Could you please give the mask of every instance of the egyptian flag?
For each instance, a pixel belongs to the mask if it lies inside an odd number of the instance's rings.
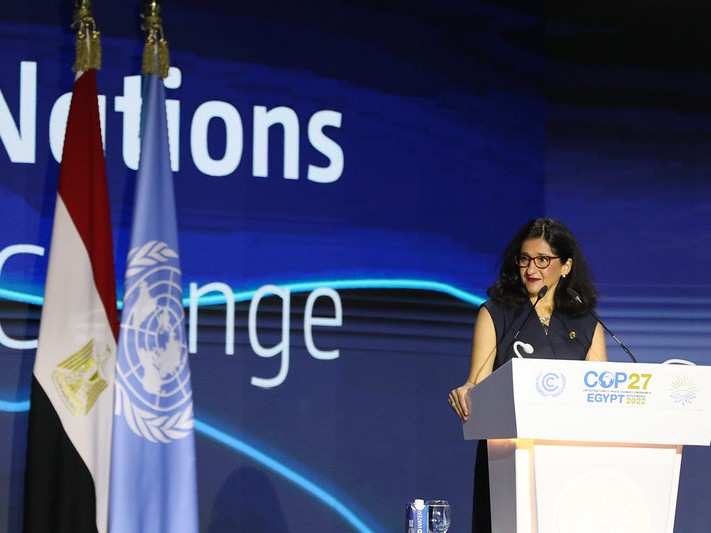
[[[26,532],[61,532],[108,531],[108,499],[114,392],[114,381],[118,328],[112,239],[105,163],[102,146],[95,71],[88,70],[76,78],[66,129],[37,351],[33,374],[26,462],[24,523]]]

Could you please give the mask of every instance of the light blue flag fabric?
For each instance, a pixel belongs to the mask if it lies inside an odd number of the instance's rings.
[[[169,152],[164,85],[158,75],[144,76],[140,161],[137,177],[130,249],[127,262],[117,364],[110,492],[109,526],[111,533],[170,532],[190,533],[198,531],[198,522],[193,421],[193,406],[182,300],[182,289],[173,186]]]

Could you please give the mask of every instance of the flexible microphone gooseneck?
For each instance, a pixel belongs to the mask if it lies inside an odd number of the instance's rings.
[[[606,325],[601,319],[594,309],[590,311],[592,315],[596,318],[603,328],[610,334],[614,341],[618,344],[634,363],[638,363],[635,357],[631,352],[615,335]],[[578,303],[583,304],[583,302],[577,291],[568,286],[567,291],[568,295],[572,298]]]
[[[509,351],[516,341],[519,335],[531,316],[534,312],[536,306],[539,302],[545,295],[548,289],[548,286],[543,286],[539,292],[538,291],[537,297],[531,308],[525,317],[519,328],[511,341],[504,352],[504,356]],[[502,341],[508,332],[507,330],[502,336]]]
[[[543,286],[537,295],[537,297],[532,307],[521,324],[514,337],[506,348],[505,354],[509,351],[518,337],[521,331],[535,309],[535,307],[538,303],[545,295],[548,289],[548,286]],[[484,362],[479,368],[475,376],[474,381],[476,383],[478,382],[478,378],[481,372],[491,359],[496,355],[498,346],[498,341]],[[502,333],[501,339],[503,340],[510,331],[511,327],[509,327]]]

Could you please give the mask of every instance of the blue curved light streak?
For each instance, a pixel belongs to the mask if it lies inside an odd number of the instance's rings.
[[[6,412],[15,413],[25,412],[29,410],[30,403],[29,400],[23,401],[17,401],[15,402],[0,400],[0,411]]]
[[[408,289],[432,291],[447,294],[466,302],[478,306],[484,302],[485,298],[445,283],[427,280],[403,279],[374,278],[372,279],[355,279],[318,281],[280,284],[276,286],[296,292],[304,292],[324,287],[336,289]],[[39,306],[43,305],[43,296],[5,289],[0,289],[0,298],[17,302],[33,304]],[[218,293],[210,295],[205,295],[199,298],[199,304],[206,305],[216,305],[225,303],[224,295]],[[239,302],[251,300],[257,290],[234,292],[234,301]],[[189,306],[190,301],[189,296],[183,298],[183,306]],[[118,308],[122,309],[122,302],[117,302]]]
[[[0,289],[0,298],[11,301],[22,303],[27,303],[36,305],[41,306],[44,300],[43,296],[36,295],[24,292],[6,289]]]
[[[281,284],[275,284],[276,286],[296,292],[305,292],[324,287],[335,289],[408,289],[432,291],[447,294],[466,302],[478,306],[484,302],[485,298],[445,283],[427,280],[374,278],[367,279],[331,280]],[[226,303],[223,293],[218,293],[211,295],[204,295],[199,298],[199,303],[203,305],[216,305]],[[257,290],[234,293],[234,301],[239,302],[251,300]],[[189,298],[184,298],[184,305],[189,306]]]
[[[290,481],[334,511],[358,532],[371,533],[378,531],[386,531],[381,527],[375,529],[366,525],[358,516],[336,498],[297,472],[241,440],[196,419],[195,424],[195,430],[236,452],[244,455],[268,469]]]

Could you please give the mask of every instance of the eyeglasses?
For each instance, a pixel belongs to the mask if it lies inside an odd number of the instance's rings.
[[[517,255],[514,259],[515,263],[520,267],[528,267],[532,260],[536,267],[540,269],[544,269],[551,265],[550,264],[552,259],[559,259],[559,256],[552,256],[540,255],[533,257],[526,255]]]

